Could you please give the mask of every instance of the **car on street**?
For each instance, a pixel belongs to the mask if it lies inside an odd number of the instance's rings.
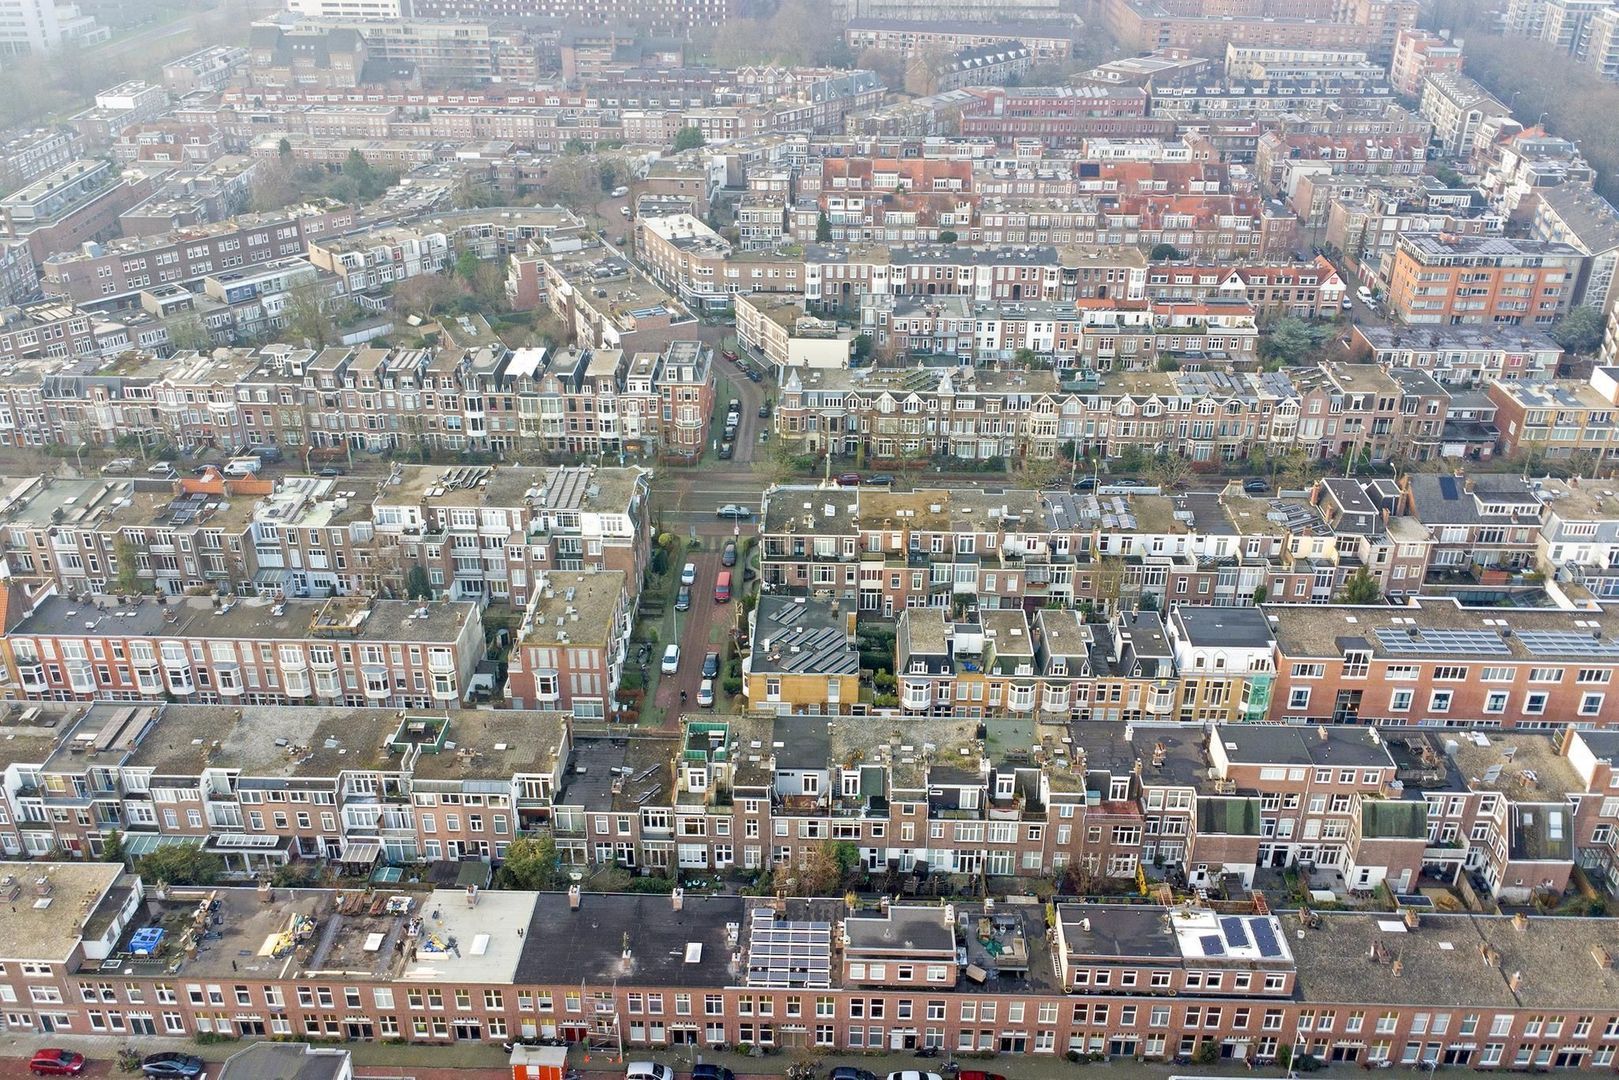
[[[705,655],[701,671],[702,677],[707,678],[713,678],[717,676],[719,671],[719,655],[717,651],[709,650]]]
[[[836,476],[836,485],[846,487],[855,487],[861,485],[861,479],[858,473],[843,473]]]
[[[695,584],[697,575],[697,571],[694,563],[688,562],[683,566],[680,581],[682,585],[689,586]]]
[[[735,504],[725,504],[716,509],[716,516],[720,518],[730,518],[738,520],[748,520],[751,516],[751,511],[745,505]]]
[[[674,606],[675,611],[684,611],[689,610],[691,603],[692,586],[688,585],[681,585],[678,591]]]
[[[739,354],[733,350],[725,349],[722,353],[723,358],[734,363],[739,360]]]
[[[631,209],[627,206],[621,206],[618,211],[622,217],[628,219],[631,215]]]
[[[710,1063],[701,1063],[693,1066],[691,1074],[691,1080],[735,1080],[735,1074],[728,1068]]]
[[[344,469],[334,466],[327,466],[320,469],[318,473],[318,477],[329,478],[333,478],[345,475]]]
[[[735,565],[737,560],[737,546],[735,540],[727,540],[723,548],[721,559],[722,566],[731,567]]]
[[[706,678],[701,681],[697,696],[697,704],[702,707],[711,707],[714,703],[714,682],[712,678]]]
[[[876,1074],[864,1069],[852,1066],[838,1066],[833,1068],[829,1074],[828,1080],[879,1080]]]
[[[1342,311],[1353,311],[1353,302],[1350,298],[1346,297],[1341,302]]]
[[[1262,478],[1256,477],[1250,477],[1244,481],[1243,488],[1245,493],[1250,494],[1262,494],[1270,491],[1270,486],[1268,482]]]
[[[768,401],[763,403],[759,406],[757,415],[761,418],[769,418],[771,411],[771,407]]]
[[[894,483],[894,477],[889,474],[875,474],[868,478],[866,482],[872,485],[885,485],[891,487]]]
[[[87,1063],[84,1054],[60,1048],[49,1048],[37,1051],[30,1060],[29,1069],[35,1076],[73,1076],[83,1072]]]
[[[1135,488],[1143,486],[1140,481],[1132,478],[1119,478],[1108,481],[1108,486],[1120,488]]]
[[[143,1076],[151,1078],[177,1078],[177,1080],[196,1080],[204,1074],[207,1066],[204,1060],[195,1056],[173,1051],[151,1054],[141,1060],[141,1072]]]
[[[1364,303],[1369,303],[1374,299],[1374,295],[1371,289],[1367,286],[1363,284],[1357,288],[1356,296]]]
[[[963,1070],[957,1075],[957,1080],[1008,1080],[1005,1076],[1001,1074],[988,1072],[979,1070]]]
[[[751,366],[745,369],[745,374],[748,379],[756,383],[760,382],[762,377],[758,370]]]
[[[721,444],[718,453],[718,457],[722,460],[728,460],[734,457],[734,442],[730,441],[726,441]]]
[[[675,1074],[669,1066],[649,1061],[630,1062],[626,1068],[626,1080],[675,1080]]]
[[[1090,492],[1095,490],[1098,485],[1098,479],[1094,476],[1086,476],[1075,481],[1072,489],[1076,492]]]
[[[663,674],[675,674],[678,670],[680,659],[680,646],[676,643],[671,643],[666,646],[662,659],[660,669]]]
[[[942,1080],[938,1073],[910,1070],[890,1072],[885,1080]]]
[[[615,199],[625,197],[629,192],[628,186],[618,186],[611,190],[610,197]]]

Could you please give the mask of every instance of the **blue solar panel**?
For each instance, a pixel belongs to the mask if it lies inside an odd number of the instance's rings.
[[[1250,923],[1254,939],[1262,957],[1279,957],[1283,955],[1280,943],[1278,942],[1268,921],[1257,919]]]
[[[1238,917],[1227,916],[1219,918],[1219,922],[1226,941],[1232,949],[1247,948],[1251,944],[1244,926],[1244,920]]]
[[[1221,936],[1216,935],[1202,935],[1200,939],[1205,956],[1223,956],[1225,952]]]

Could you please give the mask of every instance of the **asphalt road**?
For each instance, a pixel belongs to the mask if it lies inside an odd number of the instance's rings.
[[[724,654],[727,637],[739,610],[736,601],[742,590],[741,566],[733,568],[732,601],[718,604],[714,597],[715,582],[720,571],[723,537],[705,537],[703,550],[686,553],[683,561],[695,564],[696,576],[689,610],[675,615],[681,652],[679,670],[673,675],[662,675],[656,693],[655,704],[664,709],[666,718],[678,716],[682,690],[687,694],[686,707],[696,711],[704,655],[711,650]],[[716,696],[722,695],[721,679],[716,679]]]

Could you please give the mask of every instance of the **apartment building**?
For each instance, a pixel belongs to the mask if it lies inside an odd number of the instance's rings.
[[[583,721],[613,719],[617,704],[615,695],[627,656],[637,581],[618,569],[587,572],[541,571],[537,576],[509,657],[507,696],[515,706],[565,710]]]
[[[1520,1060],[1608,1065],[1613,972],[1599,961],[1616,946],[1606,920],[1413,913],[1393,919],[1360,913],[1218,915],[1209,909],[1058,904],[1050,941],[1039,904],[1000,901],[940,908],[911,902],[861,909],[845,902],[509,892],[442,888],[371,911],[343,893],[325,890],[274,891],[272,905],[252,888],[221,888],[208,901],[219,948],[188,952],[183,941],[199,901],[186,890],[158,892],[105,863],[6,864],[17,894],[73,895],[90,904],[91,920],[76,929],[63,905],[28,906],[15,928],[17,1023],[26,1030],[87,1031],[119,1025],[172,1035],[317,1035],[324,1038],[400,1038],[413,1043],[502,1041],[529,1030],[601,1048],[667,1045],[779,1047],[799,1042],[792,1020],[817,1010],[803,1043],[832,1050],[941,1045],[963,1052],[1167,1057],[1210,1044],[1214,1052],[1270,1060],[1292,1042],[1325,1060],[1422,1063],[1436,1014],[1482,1041],[1453,1051],[1451,1059],[1494,1069]],[[952,964],[919,963],[882,936],[883,926],[911,929],[924,955],[963,949],[983,980],[951,979]],[[788,927],[807,938],[811,977],[790,987],[774,955]],[[450,942],[475,941],[493,921],[525,931],[474,953]],[[364,943],[378,933],[412,942],[415,949],[367,953]],[[831,937],[840,925],[859,957],[834,959]],[[597,973],[621,966],[627,948],[635,969],[610,981]],[[109,959],[123,964],[116,979],[101,971]]]
[[[1389,60],[1398,31],[1416,25],[1417,6],[1405,0],[1358,0],[1352,3],[1335,3],[1324,0],[1283,3],[1264,0],[1109,0],[1101,6],[1101,20],[1115,39],[1137,51],[1181,49],[1200,56],[1222,56],[1229,45],[1250,45],[1283,48],[1363,50],[1380,63]]]
[[[136,597],[117,604],[47,593],[28,609],[8,613],[7,637],[0,639],[6,696],[18,700],[188,700],[279,704],[318,703],[423,708],[453,704],[468,695],[473,670],[484,650],[477,604],[442,601],[425,605],[357,597],[321,601]]]
[[[1389,609],[1263,605],[1275,639],[1275,715],[1299,722],[1369,722],[1464,728],[1550,730],[1574,718],[1597,727],[1608,709],[1603,688],[1612,676],[1611,625],[1602,611],[1550,611],[1465,608],[1452,599],[1413,599],[1405,607]]]
[[[1078,149],[1087,137],[1140,137],[1172,134],[1173,124],[1148,117],[1148,94],[1139,88],[1092,85],[1048,87],[966,87],[960,105],[959,134],[966,138],[990,138],[1007,147],[1020,138],[1039,138],[1046,146],[1058,149]]]
[[[42,127],[10,135],[0,146],[0,187],[10,192],[45,174],[64,168],[83,158],[83,139],[76,131],[65,127]]]
[[[1319,256],[1309,263],[1281,262],[1259,264],[1205,265],[1177,262],[1149,266],[1146,293],[1151,300],[1197,301],[1235,299],[1246,300],[1260,317],[1296,316],[1319,317],[1335,314],[1348,290],[1331,261]]]
[[[136,858],[166,844],[195,843],[223,858],[230,872],[248,875],[305,859],[358,871],[379,862],[393,865],[467,858],[500,859],[512,838],[546,818],[570,749],[571,726],[564,713],[506,710],[410,712],[372,707],[275,709],[266,705],[120,704],[100,702],[82,706],[43,705],[3,728],[17,744],[0,777],[10,824],[0,830],[0,849],[13,858],[66,850],[81,858],[100,858],[114,831],[125,854]]]
[[[1048,245],[977,247],[924,245],[889,247],[806,244],[803,259],[803,291],[806,302],[829,309],[858,307],[864,293],[886,293],[898,296],[964,296],[980,302],[1101,298],[1141,299],[1145,283],[1145,260],[1137,250],[1060,248]]]
[[[762,595],[756,610],[749,615],[752,650],[743,667],[743,693],[753,711],[785,715],[806,712],[830,714],[849,713],[859,701],[859,653],[854,640],[855,605],[845,602],[825,602],[815,597]],[[829,505],[803,511],[807,519],[831,509]]]
[[[215,224],[190,228],[175,233],[122,239],[81,251],[56,253],[43,260],[42,285],[47,298],[63,298],[81,306],[120,305],[131,301],[150,286],[196,284],[212,273],[249,267],[304,254],[310,241],[354,227],[355,211],[345,207],[305,207],[289,212],[245,215]]]
[[[1600,485],[1556,480],[1549,477],[1541,482],[1540,494],[1547,506],[1546,518],[1537,543],[1537,567],[1576,598],[1605,600],[1619,592],[1619,583],[1614,580],[1619,563],[1614,544],[1619,537],[1619,524],[1611,516],[1619,506]]]
[[[1570,296],[1570,307],[1589,305],[1607,313],[1619,297],[1619,210],[1588,187],[1581,184],[1563,184],[1543,190],[1535,207],[1533,234],[1538,240],[1566,244],[1575,248],[1585,259]]]
[[[1389,308],[1408,324],[1526,324],[1543,326],[1552,324],[1568,306],[1586,257],[1567,244],[1490,237],[1407,233],[1398,237],[1393,255],[1384,259],[1383,277],[1388,283]]]
[[[1613,398],[1598,391],[1592,384],[1571,380],[1550,380],[1537,383],[1491,384],[1486,390],[1498,408],[1502,452],[1508,455],[1521,454],[1543,456],[1548,460],[1567,460],[1576,455],[1589,455],[1598,466],[1619,452],[1612,444],[1615,424],[1615,406]]]
[[[318,269],[336,274],[346,294],[355,294],[384,289],[415,276],[441,272],[449,262],[451,253],[450,239],[442,232],[395,228],[310,242],[307,253],[308,261]]]
[[[1440,71],[1426,75],[1422,81],[1419,114],[1434,125],[1434,137],[1444,152],[1452,157],[1467,160],[1475,152],[1478,135],[1485,122],[1493,118],[1511,118],[1510,108],[1492,96],[1474,80],[1454,72]]]
[[[853,354],[856,332],[851,325],[809,314],[803,299],[772,294],[747,294],[738,296],[735,306],[737,340],[745,347],[754,350],[778,370],[794,367],[847,368]]]
[[[1397,92],[1409,98],[1418,98],[1421,93],[1423,81],[1428,75],[1442,72],[1456,74],[1461,73],[1463,57],[1462,43],[1432,31],[1412,26],[1401,29],[1396,35],[1394,49],[1389,69],[1389,82]]]
[[[1467,324],[1413,327],[1358,323],[1350,330],[1351,352],[1389,368],[1413,368],[1428,372],[1436,381],[1447,386],[1483,386],[1493,382],[1543,381],[1554,377],[1563,350],[1543,331],[1532,326],[1494,325],[1487,328]]]
[[[645,217],[636,219],[637,250],[652,277],[694,310],[714,311],[731,305],[738,293],[761,292],[801,292],[801,261],[791,256],[763,250],[738,250],[694,216],[678,215],[671,217]]]
[[[1043,23],[1020,20],[1016,27],[1004,29],[974,21],[878,19],[857,17],[849,20],[844,29],[844,43],[857,52],[869,48],[912,56],[931,51],[955,52],[963,49],[1021,43],[1040,61],[1061,61],[1072,54],[1074,26],[1061,23]]]

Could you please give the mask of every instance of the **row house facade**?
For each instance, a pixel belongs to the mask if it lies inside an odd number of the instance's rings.
[[[636,468],[398,467],[372,492],[346,479],[292,475],[277,481],[211,475],[174,481],[27,479],[12,482],[7,491],[2,529],[9,575],[32,588],[54,583],[64,594],[178,596],[202,591],[304,599],[357,594],[404,595],[409,569],[424,568],[432,595],[457,600],[505,600],[522,606],[547,571],[617,570],[639,582],[646,564],[646,473]]]
[[[229,701],[276,703],[391,704],[419,707],[458,702],[469,693],[473,669],[482,657],[482,634],[475,604],[443,602],[421,605],[356,597],[329,601],[134,598],[120,603],[72,598],[48,591],[28,605],[9,605],[7,635],[0,643],[8,697],[18,700]]]
[[[10,859],[66,850],[78,858],[102,858],[115,831],[124,853],[136,857],[166,845],[193,843],[223,857],[230,872],[244,875],[303,860],[360,866],[378,861],[395,865],[463,858],[500,859],[513,838],[548,817],[571,735],[568,718],[559,713],[510,710],[408,712],[388,709],[308,707],[271,714],[269,707],[168,703],[128,705],[100,702],[84,706],[40,705],[5,728],[18,744],[1,775],[9,825],[0,830],[0,847]]]
[[[1230,914],[1208,908],[1057,903],[1048,933],[1041,905],[1006,901],[944,906],[910,901],[863,908],[838,899],[705,898],[437,889],[378,897],[377,910],[340,891],[156,890],[111,864],[4,864],[14,896],[80,896],[92,918],[74,929],[61,903],[28,906],[5,976],[13,1028],[28,1031],[401,1040],[409,1044],[494,1043],[518,1037],[558,1038],[594,1049],[740,1046],[853,1051],[942,1047],[989,1056],[1075,1053],[1157,1060],[1204,1051],[1226,1059],[1274,1061],[1285,1049],[1331,1061],[1420,1066],[1443,1061],[1490,1070],[1612,1065],[1619,1028],[1612,1004],[1614,932],[1604,920],[1443,914],[1271,913],[1257,902]],[[793,982],[772,957],[793,932],[808,937],[809,978]],[[187,928],[201,902],[222,949],[185,952]],[[493,922],[525,931],[497,952],[492,933],[476,955],[454,943],[476,941]],[[406,943],[388,956],[367,955],[363,943],[378,933]],[[649,960],[676,952],[692,956],[674,977]],[[958,947],[982,978],[961,978]]]

